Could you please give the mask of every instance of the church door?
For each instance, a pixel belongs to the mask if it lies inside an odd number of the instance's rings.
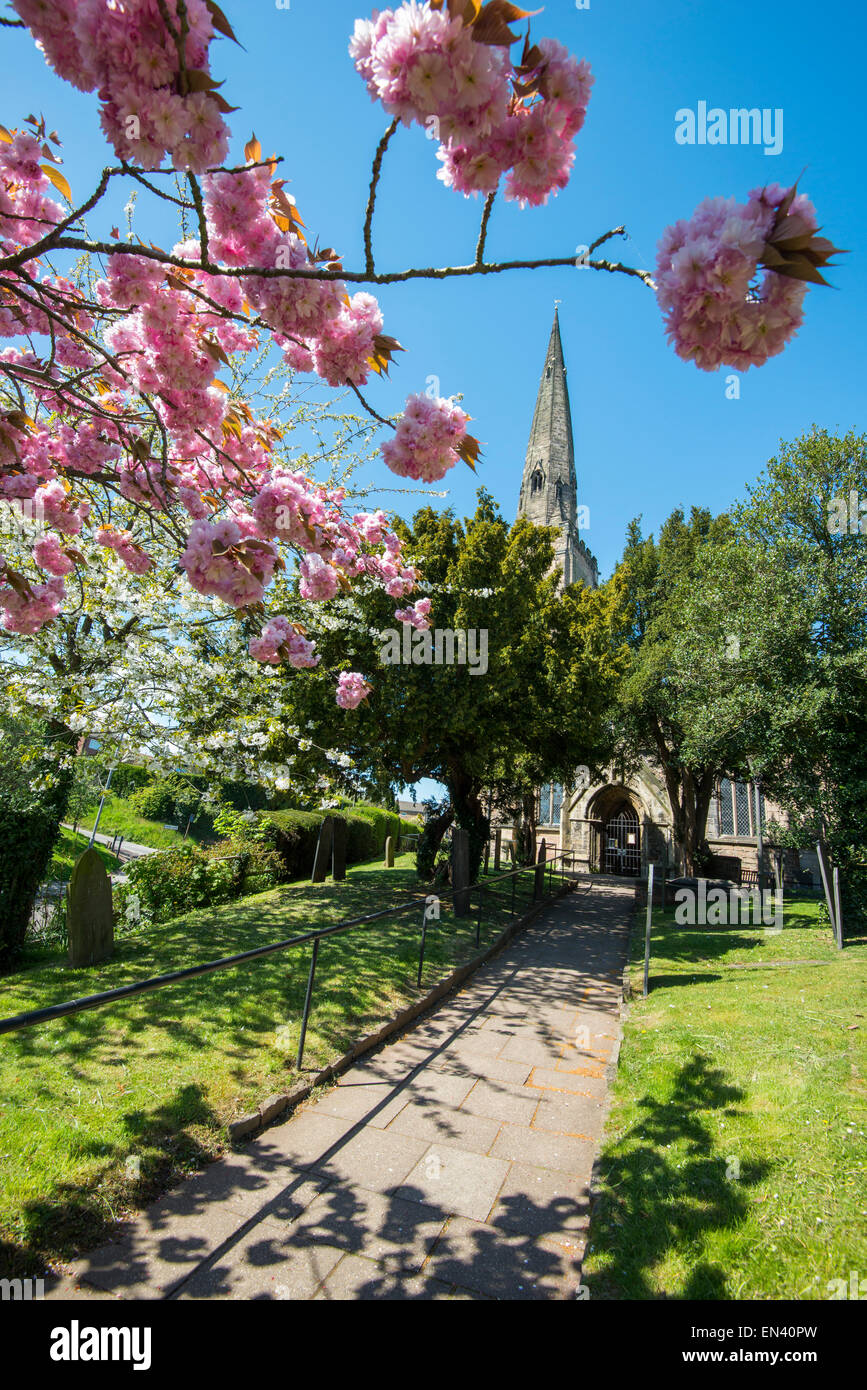
[[[641,859],[639,819],[635,811],[630,807],[621,810],[604,825],[603,838],[604,871],[610,874],[633,877],[639,876]]]

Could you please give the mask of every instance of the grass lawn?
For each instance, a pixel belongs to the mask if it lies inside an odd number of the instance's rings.
[[[99,825],[99,834],[112,837],[119,833],[127,840],[157,849],[169,849],[179,847],[185,843],[183,835],[180,831],[166,830],[161,823],[146,819],[135,813],[127,801],[113,795],[108,792]],[[86,829],[89,834],[93,827],[96,811],[93,811],[80,822],[81,828]]]
[[[109,1221],[134,1207],[144,1205],[180,1175],[196,1169],[226,1149],[226,1123],[299,1079],[294,1067],[310,954],[306,946],[101,1009],[0,1037],[0,1275],[29,1274],[99,1241]],[[344,884],[292,885],[211,910],[196,912],[142,936],[120,938],[112,961],[88,970],[70,968],[60,958],[34,953],[17,974],[0,978],[0,1018],[274,942],[311,928],[394,905],[402,890],[417,891],[413,857],[405,854],[391,871],[378,864],[353,867]],[[393,1010],[415,998],[421,909],[322,942],[304,1063],[312,1072],[333,1059]],[[444,902],[442,921],[429,927],[424,989],[475,954],[475,918],[455,920]],[[490,942],[510,917],[492,908],[484,913],[482,943]],[[532,892],[532,871],[520,879],[519,910]],[[127,1175],[127,1157],[140,1159],[141,1179]]]
[[[89,836],[82,833],[74,834],[71,830],[61,829],[58,839],[55,844],[51,864],[46,876],[49,879],[68,880],[76,861],[88,846]],[[95,844],[95,848],[109,872],[113,872],[119,868],[119,860],[101,845]]]
[[[687,928],[675,926],[672,910],[653,912],[650,995],[640,996],[644,943],[643,918],[633,937],[631,973],[639,993],[630,1006],[601,1166],[602,1194],[594,1211],[584,1277],[594,1299],[828,1299],[828,1282],[867,1272],[867,1187],[865,1183],[865,1058],[867,939],[838,952],[814,902],[787,905],[781,934],[765,933],[764,928]]]

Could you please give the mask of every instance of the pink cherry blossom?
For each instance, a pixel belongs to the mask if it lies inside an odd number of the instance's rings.
[[[71,573],[75,568],[75,561],[68,556],[63,549],[57,537],[51,534],[41,538],[34,544],[33,557],[38,566],[53,576],[62,578]]]
[[[429,630],[430,626],[429,617],[432,601],[428,598],[423,598],[405,609],[396,611],[395,617],[398,622],[410,624],[414,628],[421,631]]]
[[[312,554],[301,562],[299,569],[300,575],[300,591],[302,598],[313,601],[327,601],[334,597],[338,590],[340,583],[338,572],[318,554]]]
[[[345,710],[354,710],[370,694],[373,688],[359,673],[349,672],[344,672],[339,675],[336,701],[339,707]]]
[[[315,643],[308,640],[283,616],[277,616],[269,621],[264,628],[260,637],[251,639],[249,646],[250,655],[261,663],[278,665],[285,657],[293,667],[300,669],[317,667],[321,658],[315,654]]]
[[[203,90],[180,96],[175,89],[182,68],[178,43],[168,29],[156,0],[111,0],[14,0],[14,7],[57,72],[84,92],[97,90],[102,104],[101,125],[119,157],[147,169],[157,169],[168,152],[176,168],[200,172],[220,164],[228,153],[229,133],[213,94]],[[209,46],[214,34],[212,17],[205,0],[186,0],[183,56],[185,71],[209,74]],[[177,0],[165,0],[167,14],[178,35],[181,31]]]
[[[507,45],[476,41],[470,17],[452,16],[448,10],[409,0],[396,10],[386,10],[369,21],[358,20],[349,50],[372,98],[405,124],[418,123],[439,141],[440,180],[466,195],[493,193],[507,172],[506,197],[536,207],[567,184],[574,161],[573,139],[584,124],[593,81],[588,64],[573,58],[559,42],[543,39],[537,44],[534,74],[521,73],[520,82],[526,84],[528,74],[535,79],[518,94],[512,87],[518,79]]]
[[[760,283],[754,284],[765,243],[787,190],[775,185],[753,191],[745,205],[733,199],[710,198],[701,203],[689,221],[683,220],[666,229],[659,243],[656,275],[658,300],[665,316],[667,332],[679,356],[710,372],[725,364],[743,371],[781,352],[802,322],[806,283],[765,269]],[[789,214],[800,216],[809,228],[816,230],[815,209],[804,195],[795,196]]]
[[[393,438],[382,445],[382,455],[388,467],[398,475],[428,482],[440,480],[458,461],[460,445],[466,440],[466,426],[469,416],[448,400],[420,394],[410,397]]]

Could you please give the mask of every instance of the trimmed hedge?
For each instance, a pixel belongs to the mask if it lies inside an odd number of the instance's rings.
[[[416,827],[402,821],[399,815],[374,806],[360,804],[342,807],[337,812],[288,810],[264,812],[260,819],[264,829],[269,833],[269,841],[284,862],[288,876],[294,879],[310,877],[320,828],[326,814],[343,819],[347,825],[347,864],[365,863],[384,855],[386,838],[391,834],[398,843],[401,833],[416,833]]]
[[[270,844],[281,860],[287,880],[311,877],[317,841],[324,814],[292,810],[265,812],[261,818],[261,824]]]

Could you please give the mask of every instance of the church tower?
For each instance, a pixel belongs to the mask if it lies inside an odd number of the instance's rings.
[[[538,395],[526,456],[517,513],[538,526],[557,527],[558,533],[555,542],[556,565],[562,572],[564,585],[581,582],[594,589],[598,583],[598,565],[578,533],[577,484],[571,411],[559,322],[559,313],[556,309]]]

